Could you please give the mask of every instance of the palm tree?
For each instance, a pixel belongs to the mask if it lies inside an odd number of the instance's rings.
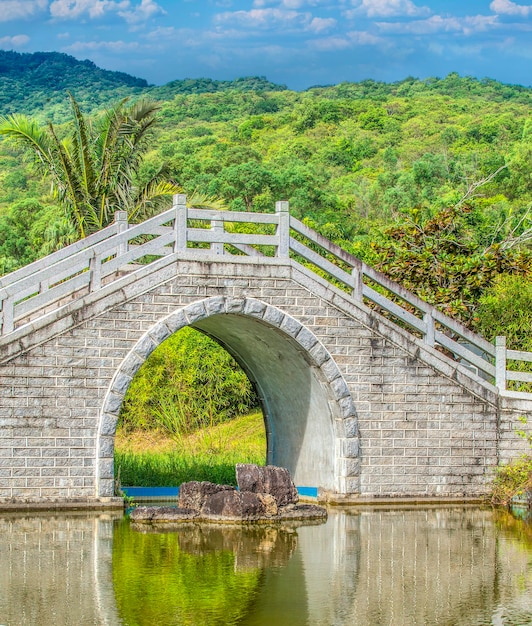
[[[69,94],[73,116],[68,136],[62,140],[52,122],[43,128],[25,115],[15,114],[0,119],[0,134],[10,137],[17,143],[33,152],[38,169],[51,180],[53,193],[65,209],[68,220],[72,223],[81,238],[106,226],[112,221],[116,210],[127,210],[129,222],[141,219],[157,212],[179,188],[168,178],[168,171],[164,165],[150,175],[148,180],[140,181],[139,173],[143,158],[150,146],[159,108],[156,102],[145,99],[129,105],[127,97],[94,121],[84,117],[75,98]]]

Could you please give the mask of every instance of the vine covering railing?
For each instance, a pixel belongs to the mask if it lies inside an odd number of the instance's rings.
[[[126,212],[117,211],[114,224],[51,255],[0,278],[0,326],[2,335],[7,335],[19,327],[49,310],[54,303],[59,306],[69,299],[97,291],[121,278],[123,273],[172,255],[179,256],[184,254],[270,256],[291,259],[309,268],[349,294],[355,302],[365,303],[441,352],[468,367],[481,377],[495,384],[501,393],[518,397],[531,395],[507,389],[507,381],[532,384],[532,373],[507,369],[507,362],[532,363],[532,353],[506,350],[504,338],[497,338],[495,346],[323,237],[289,214],[288,202],[277,202],[275,213],[264,214],[189,208],[186,204],[186,196],[177,194],[171,209],[140,224],[129,225]]]

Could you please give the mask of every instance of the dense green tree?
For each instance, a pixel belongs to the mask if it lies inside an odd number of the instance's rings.
[[[33,199],[27,199],[14,204],[9,211],[0,216],[0,274],[7,273],[29,263],[61,246],[72,242],[75,238],[75,233],[65,220],[56,206],[45,206]]]
[[[497,336],[507,336],[507,346],[512,349],[528,351],[532,351],[532,335],[530,331],[532,327],[532,282],[529,277],[520,275],[501,274],[481,296],[475,313],[474,324],[476,329],[489,340],[493,340]]]
[[[187,327],[180,330],[165,341],[151,354],[133,380],[128,390],[120,417],[120,422],[125,429],[150,429],[157,428],[158,423],[164,422],[170,431],[174,425],[180,433],[191,432],[209,424],[222,422],[252,409],[258,405],[258,399],[249,380],[231,355],[206,335]]]
[[[532,275],[532,252],[505,247],[499,243],[493,243],[486,247],[480,246],[467,217],[474,211],[471,204],[461,203],[438,212],[432,217],[428,218],[419,213],[414,212],[402,223],[389,228],[385,234],[385,239],[372,244],[378,255],[375,263],[380,270],[425,300],[436,305],[445,312],[472,326],[479,299],[485,291],[493,285],[499,275],[506,274],[520,275],[529,280]]]

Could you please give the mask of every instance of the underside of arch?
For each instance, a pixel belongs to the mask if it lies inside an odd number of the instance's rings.
[[[135,373],[153,350],[172,333],[185,326],[190,326],[210,336],[231,353],[255,385],[263,406],[268,442],[268,463],[288,468],[298,486],[315,487],[324,492],[343,493],[352,492],[358,476],[358,432],[355,410],[346,384],[331,356],[315,336],[295,319],[276,308],[251,298],[236,299],[219,296],[196,302],[173,313],[149,330],[125,359],[113,380],[104,402],[98,446],[99,456],[98,496],[108,495],[112,484],[112,457],[117,418],[126,391]]]

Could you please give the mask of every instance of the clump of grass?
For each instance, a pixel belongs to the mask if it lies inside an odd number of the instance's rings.
[[[208,481],[224,484],[236,484],[235,465],[239,463],[249,463],[264,464],[266,455],[266,442],[262,414],[255,412],[214,426],[205,428],[178,438],[165,436],[156,432],[143,432],[125,435],[121,431],[117,433],[115,449],[115,474],[120,476],[121,484],[129,486],[175,486],[191,480]]]
[[[532,455],[524,455],[512,463],[498,467],[492,486],[491,499],[492,504],[498,505],[507,506],[511,503],[512,498],[522,495],[526,490],[532,490]]]

